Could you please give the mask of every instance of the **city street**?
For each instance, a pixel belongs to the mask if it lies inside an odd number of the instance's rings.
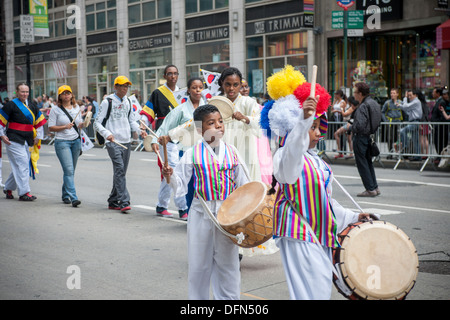
[[[82,203],[77,209],[61,202],[62,171],[53,146],[42,145],[38,165],[40,173],[31,183],[32,194],[39,199],[30,203],[18,201],[17,192],[14,200],[7,200],[2,192],[0,199],[0,299],[5,300],[72,300],[115,299],[187,300],[187,267],[186,222],[177,219],[178,213],[170,201],[174,218],[157,217],[155,211],[160,175],[155,154],[146,152],[132,152],[127,178],[128,189],[130,193],[132,210],[127,214],[107,209],[107,200],[112,185],[112,165],[106,150],[99,148],[91,149],[80,157],[76,173],[77,194]],[[448,300],[450,296],[450,197],[450,172],[443,172],[376,168],[381,195],[375,198],[356,198],[356,194],[364,190],[355,165],[331,165],[336,178],[366,211],[380,214],[381,218],[399,227],[410,237],[418,252],[420,266],[416,285],[408,295],[407,300]],[[289,300],[289,294],[279,253],[265,256],[244,257],[241,263],[241,300]],[[334,197],[345,207],[357,210],[352,202],[335,183],[333,189]],[[5,148],[3,152],[3,183],[11,172]],[[333,287],[332,300],[346,300]],[[79,275],[78,283],[72,275]]]

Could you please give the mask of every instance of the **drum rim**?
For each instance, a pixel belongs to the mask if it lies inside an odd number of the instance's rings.
[[[340,249],[344,249],[340,251],[340,258],[339,265],[345,284],[352,292],[363,299],[371,300],[390,299],[402,299],[411,291],[415,284],[418,276],[419,266],[417,251],[409,236],[401,229],[395,225],[386,221],[378,220],[379,221],[359,222],[351,225],[343,230],[341,234],[348,230],[342,241]],[[414,256],[415,269],[409,283],[402,288],[392,293],[391,295],[387,294],[377,294],[373,292],[367,292],[365,288],[360,288],[356,287],[355,282],[358,282],[355,275],[352,274],[348,269],[345,262],[345,257],[346,253],[345,248],[345,244],[349,241],[352,231],[361,230],[375,224],[388,227],[390,230],[395,231],[404,239],[411,252]]]
[[[89,125],[92,118],[92,112],[90,111],[88,111],[85,118],[84,122],[84,126],[87,127]]]
[[[256,209],[261,205],[265,199],[267,194],[268,189],[266,185],[263,182],[259,181],[251,181],[239,187],[234,191],[232,192],[235,192],[241,188],[249,184],[258,184],[263,186],[264,190],[264,191],[260,200],[255,207],[252,212],[249,213],[241,218],[241,220],[243,220],[253,214]],[[223,212],[222,207],[223,209],[223,202],[217,213],[217,218],[221,226],[226,227],[232,226],[239,222],[227,223],[222,223],[219,219],[219,218]],[[231,195],[231,194],[223,201],[225,202]]]
[[[226,107],[229,112],[225,115],[229,115],[225,118],[225,116],[224,119],[227,119],[232,117],[234,110],[233,104],[229,98],[222,96],[215,96],[208,100],[208,104],[210,104],[216,106],[219,110],[223,117],[224,116],[222,110],[224,106]],[[214,104],[215,100],[222,102],[218,105]]]

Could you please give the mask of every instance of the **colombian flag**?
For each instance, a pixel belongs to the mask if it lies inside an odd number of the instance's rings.
[[[150,123],[153,123],[155,119],[155,114],[153,105],[149,100],[144,106],[140,112],[140,115],[145,115],[148,119]]]
[[[6,125],[8,122],[9,117],[1,108],[0,110],[0,125],[4,127],[6,127]]]

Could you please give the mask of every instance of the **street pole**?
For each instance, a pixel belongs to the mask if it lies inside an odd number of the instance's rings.
[[[31,91],[31,75],[30,58],[30,47],[28,41],[26,44],[26,59],[27,77],[27,84]]]
[[[348,23],[348,12],[347,8],[344,8],[344,52],[344,58],[343,56],[344,62],[344,87],[347,88],[347,49],[348,51],[347,44],[347,39],[348,31],[347,33]],[[346,91],[347,90],[343,91],[346,92]]]

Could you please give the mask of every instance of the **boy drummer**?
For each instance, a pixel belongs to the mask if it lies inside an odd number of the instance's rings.
[[[223,300],[240,299],[240,278],[238,248],[230,239],[217,229],[203,209],[199,197],[203,198],[212,213],[216,215],[222,203],[234,190],[248,182],[248,169],[233,146],[223,142],[224,128],[222,116],[217,108],[211,105],[205,105],[197,108],[194,113],[194,121],[201,122],[202,126],[196,126],[204,138],[186,152],[174,170],[169,166],[163,168],[163,176],[168,177],[173,176],[170,183],[177,197],[185,195],[188,190],[188,183],[193,175],[194,179],[195,198],[192,203],[188,217],[188,298],[195,300],[204,300],[209,299],[210,285],[215,300]]]

